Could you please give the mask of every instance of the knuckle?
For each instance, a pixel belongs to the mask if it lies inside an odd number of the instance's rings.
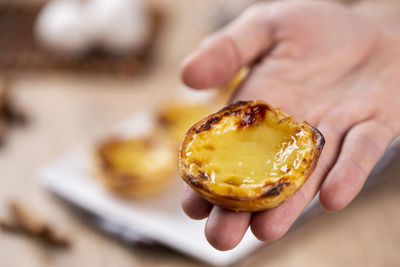
[[[349,158],[347,159],[343,159],[338,162],[338,163],[342,165],[341,169],[337,175],[343,177],[342,183],[338,183],[340,187],[345,187],[347,183],[348,184],[356,185],[358,186],[362,186],[363,182],[364,182],[368,175],[368,171],[362,165],[358,160]],[[340,191],[336,193],[340,194]]]
[[[321,206],[325,211],[329,212],[333,212],[341,210],[346,207],[361,189],[367,177],[367,173],[363,167],[355,161],[351,160],[344,159],[338,162],[338,167],[328,176],[326,181],[321,188],[319,197]]]
[[[359,154],[366,158],[372,158],[374,159],[384,153],[385,150],[390,141],[395,135],[394,128],[386,123],[381,122],[373,120],[365,123],[359,127],[355,127],[349,131],[347,142],[355,146],[354,150]]]

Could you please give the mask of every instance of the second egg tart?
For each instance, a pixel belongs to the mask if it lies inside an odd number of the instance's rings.
[[[197,121],[205,116],[210,113],[210,109],[207,105],[203,104],[195,104],[173,103],[165,105],[160,108],[157,115],[157,121],[161,131],[165,133],[172,142],[178,148],[181,141],[188,128],[192,125]]]
[[[181,145],[179,161],[181,175],[186,183],[207,200],[212,203],[231,210],[243,212],[252,212],[270,209],[281,204],[296,192],[313,172],[324,144],[324,139],[321,133],[306,122],[299,122],[280,110],[260,101],[241,101],[226,107],[194,124],[187,132]]]
[[[145,138],[132,138],[128,139],[118,138],[111,138],[99,144],[94,155],[96,170],[108,189],[120,196],[143,196],[158,192],[168,185],[173,177],[176,170],[176,154],[175,150],[161,142],[158,142],[149,137]]]

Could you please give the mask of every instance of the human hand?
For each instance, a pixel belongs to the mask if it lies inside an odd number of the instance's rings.
[[[260,99],[279,107],[287,113],[316,127],[323,133],[326,143],[315,171],[299,191],[283,204],[273,209],[255,213],[237,213],[211,205],[186,185],[181,207],[193,219],[208,218],[204,233],[211,245],[220,250],[230,250],[239,243],[249,226],[256,237],[264,241],[273,241],[284,235],[302,211],[320,190],[320,205],[327,211],[338,211],[348,205],[360,191],[369,173],[383,154],[390,141],[400,132],[400,43],[400,37],[385,30],[384,26],[372,18],[335,3],[312,1],[270,2],[255,5],[230,25],[206,39],[198,49],[185,60],[182,70],[182,79],[189,86],[199,89],[220,86],[243,66],[251,65],[250,74],[234,96],[234,100]]]

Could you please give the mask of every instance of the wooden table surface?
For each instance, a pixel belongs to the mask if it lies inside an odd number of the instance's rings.
[[[5,145],[0,150],[0,216],[7,214],[7,204],[10,199],[17,199],[35,212],[50,221],[59,228],[68,232],[74,243],[70,250],[55,250],[26,237],[0,231],[0,265],[5,267],[86,266],[104,267],[109,266],[204,266],[200,262],[164,248],[152,248],[140,246],[129,246],[97,230],[64,203],[52,196],[40,186],[37,172],[39,168],[83,140],[98,134],[142,107],[155,105],[161,98],[173,94],[173,89],[179,85],[179,63],[185,54],[193,49],[204,35],[204,30],[198,23],[193,1],[181,0],[168,3],[157,1],[167,13],[166,25],[157,48],[158,61],[149,73],[129,79],[117,80],[101,77],[77,77],[69,75],[31,74],[19,74],[14,77],[12,88],[19,103],[27,109],[32,121],[27,127],[12,128]],[[360,194],[348,208],[335,214],[322,214],[301,226],[280,240],[265,246],[237,265],[240,266],[400,266],[400,156],[379,175],[383,178],[369,190]]]

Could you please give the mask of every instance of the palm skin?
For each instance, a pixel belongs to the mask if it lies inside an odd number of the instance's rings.
[[[320,205],[327,211],[338,211],[348,205],[361,189],[368,175],[391,141],[400,131],[398,116],[400,109],[400,43],[396,34],[388,31],[374,19],[335,3],[312,1],[259,3],[228,26],[205,40],[201,46],[185,60],[182,70],[182,79],[189,86],[199,89],[220,86],[244,65],[251,66],[250,75],[235,94],[234,100],[259,99],[280,107],[287,113],[300,120],[305,120],[320,130],[327,141],[316,169],[313,174],[298,192],[283,204],[274,209],[255,213],[238,213],[222,209],[207,202],[186,186],[182,202],[183,209],[191,218],[198,219],[208,217],[204,235],[215,248],[222,250],[232,249],[238,244],[249,226],[256,237],[264,241],[273,241],[284,235],[301,212],[320,190]]]

